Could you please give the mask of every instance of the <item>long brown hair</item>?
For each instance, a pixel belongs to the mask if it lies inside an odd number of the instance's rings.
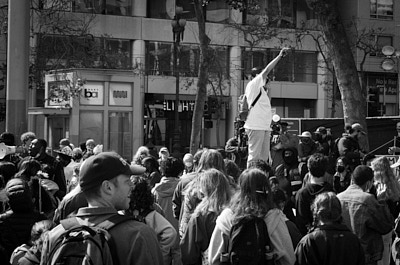
[[[199,191],[203,197],[201,203],[195,208],[195,213],[200,213],[205,214],[208,212],[215,212],[218,216],[225,206],[230,202],[231,194],[231,188],[229,182],[227,178],[223,173],[216,169],[210,169],[205,171],[200,175],[198,185],[199,183]]]
[[[255,216],[263,218],[271,208],[275,207],[273,205],[272,195],[269,182],[268,177],[264,172],[256,168],[251,169],[247,169],[243,171],[239,178],[239,190],[232,199],[230,207],[233,212],[234,218],[234,223],[240,219],[247,216]]]

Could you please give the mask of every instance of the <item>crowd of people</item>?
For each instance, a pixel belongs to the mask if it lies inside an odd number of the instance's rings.
[[[242,247],[231,240],[245,219],[260,218],[265,222],[270,253],[277,264],[389,264],[397,255],[398,245],[395,240],[395,227],[400,211],[400,190],[399,177],[385,156],[372,159],[368,166],[362,164],[362,154],[356,154],[357,135],[364,134],[360,124],[349,126],[340,139],[335,141],[329,138],[326,128],[320,127],[313,133],[302,133],[297,139],[287,131],[284,123],[280,134],[271,133],[271,155],[263,159],[248,159],[243,170],[231,155],[235,151],[229,143],[225,149],[200,149],[193,155],[188,153],[181,157],[173,157],[165,146],[156,153],[145,146],[140,146],[130,161],[121,157],[117,153],[104,150],[91,139],[76,147],[67,139],[61,139],[55,157],[47,154],[47,140],[37,139],[32,131],[21,135],[21,152],[7,154],[0,162],[0,198],[1,202],[0,229],[0,264],[49,264],[56,259],[55,250],[68,229],[76,225],[92,227],[103,226],[106,221],[115,225],[108,227],[114,249],[111,256],[121,264],[234,264],[233,255],[239,260],[236,248]],[[16,146],[14,135],[6,132],[0,135],[0,142]],[[332,166],[332,158],[338,155]]]
[[[289,132],[285,122],[274,122],[271,116],[265,117],[265,112],[271,112],[267,75],[289,50],[283,48],[278,56],[263,69],[254,69],[254,79],[245,87],[248,100],[260,99],[252,107],[246,121],[236,122],[237,133],[222,149],[202,148],[194,154],[187,153],[183,157],[173,156],[165,146],[157,149],[140,146],[130,161],[90,139],[75,147],[68,139],[61,139],[55,156],[49,155],[47,141],[39,138],[32,132],[22,133],[19,152],[5,154],[0,163],[0,264],[163,264],[167,265],[262,264],[300,265],[341,264],[377,264],[388,265],[395,261],[400,263],[400,217],[400,205],[399,162],[391,166],[386,156],[371,159],[357,141],[366,134],[360,123],[345,126],[342,137],[333,140],[327,128],[319,127],[312,133],[306,130],[297,136]],[[17,146],[13,133],[5,132],[0,135],[0,142],[10,146]],[[389,153],[397,154],[397,141],[395,147],[388,149]]]

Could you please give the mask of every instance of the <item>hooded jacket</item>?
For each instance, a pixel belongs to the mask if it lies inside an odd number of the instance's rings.
[[[178,220],[174,218],[173,211],[172,200],[173,194],[177,185],[179,181],[179,179],[178,178],[170,177],[163,177],[160,181],[160,182],[156,184],[152,190],[153,195],[154,194],[156,201],[161,207],[164,211],[165,215],[165,218],[172,224],[176,231],[178,231],[179,226],[178,224]]]
[[[287,265],[294,264],[295,260],[294,251],[290,235],[287,227],[285,223],[286,218],[282,211],[275,209],[270,209],[264,219],[266,223],[273,250],[277,257],[277,261],[282,265]],[[210,265],[220,264],[220,255],[226,251],[233,220],[234,217],[231,209],[227,208],[220,215],[217,219],[215,228],[212,235],[208,249],[208,260]]]
[[[177,232],[170,223],[160,214],[155,210],[153,210],[145,216],[145,220],[146,224],[153,228],[157,235],[157,236],[163,256],[164,260],[164,264],[168,264],[170,252],[170,250],[174,245],[177,239]]]
[[[320,184],[309,183],[298,191],[296,195],[295,205],[296,211],[296,223],[300,231],[303,235],[307,234],[308,229],[310,228],[313,222],[313,215],[311,211],[311,205],[317,195],[326,192],[333,191],[333,187],[329,183],[325,182],[322,185]]]

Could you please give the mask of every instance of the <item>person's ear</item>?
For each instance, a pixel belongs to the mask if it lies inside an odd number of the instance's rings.
[[[114,191],[115,187],[113,183],[107,180],[106,180],[102,182],[101,187],[102,192],[103,192],[108,195],[112,195],[113,191]]]

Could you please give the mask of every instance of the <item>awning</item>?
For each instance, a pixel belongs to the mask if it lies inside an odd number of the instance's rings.
[[[70,113],[70,109],[68,108],[29,108],[28,111],[28,115],[69,115]]]

